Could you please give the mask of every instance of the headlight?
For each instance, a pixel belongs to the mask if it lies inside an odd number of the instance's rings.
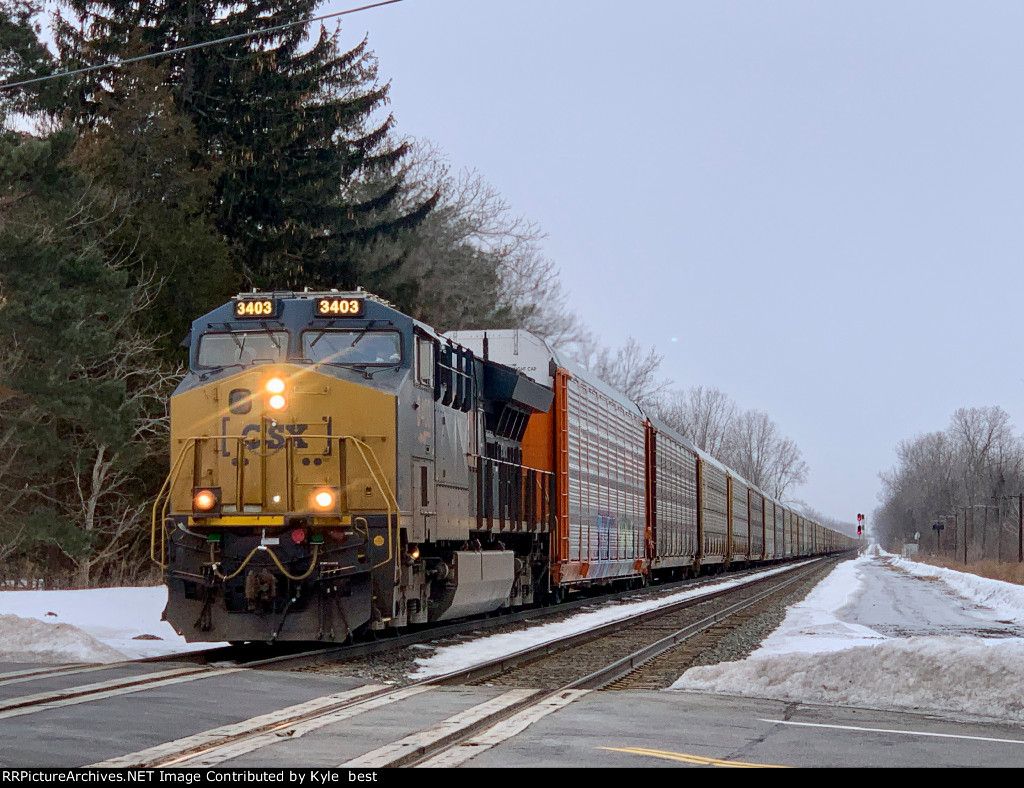
[[[220,501],[220,492],[219,488],[195,488],[193,498],[193,512],[199,514],[212,514],[219,513]]]
[[[315,506],[320,509],[325,510],[329,509],[335,504],[336,498],[334,492],[330,490],[320,490],[315,493],[313,498]]]
[[[268,392],[272,394],[282,394],[285,390],[285,384],[284,380],[278,377],[274,377],[267,382],[265,387]]]
[[[267,401],[268,406],[273,410],[281,410],[285,408],[287,404],[287,399],[285,396],[287,386],[285,378],[276,376],[267,380],[264,386],[264,390],[270,395]]]

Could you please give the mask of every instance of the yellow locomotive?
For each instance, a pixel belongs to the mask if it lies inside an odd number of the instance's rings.
[[[245,293],[193,322],[189,339],[190,369],[171,399],[171,470],[153,509],[153,558],[164,566],[169,595],[164,617],[189,641],[344,641],[357,630],[433,622],[529,603],[548,588],[549,532],[553,520],[551,475],[532,474],[522,466],[521,442],[531,414],[550,409],[553,393],[511,368],[481,358],[362,290],[354,291]]]

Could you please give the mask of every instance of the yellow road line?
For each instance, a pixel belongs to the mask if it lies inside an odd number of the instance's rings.
[[[660,758],[690,763],[698,765],[738,768],[791,768],[779,765],[749,763],[711,758],[687,754],[641,748],[625,748],[601,747],[601,749]]]

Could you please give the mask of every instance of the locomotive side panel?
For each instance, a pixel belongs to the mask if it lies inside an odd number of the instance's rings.
[[[436,445],[435,466],[437,539],[467,539],[470,530],[476,526],[475,513],[471,512],[471,496],[475,475],[467,464],[467,458],[477,453],[473,440],[473,415],[439,407],[435,415],[435,437]],[[429,501],[421,500],[419,504],[429,507]]]
[[[402,523],[407,530],[407,539],[413,544],[433,541],[438,538],[439,520],[436,514],[438,508],[436,482],[437,477],[433,387],[435,372],[435,362],[432,345],[421,333],[415,332],[412,337],[411,373],[398,389],[398,450],[396,465],[399,476],[399,497],[403,514]]]

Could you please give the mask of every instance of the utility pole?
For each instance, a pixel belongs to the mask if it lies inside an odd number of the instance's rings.
[[[999,502],[1000,510],[1004,499],[1013,501],[1017,504],[1018,524],[1018,555],[1017,559],[1018,563],[1024,563],[1024,492],[1017,495],[1004,495],[999,497]],[[1002,522],[1002,518],[1000,518],[1000,538],[1001,540]],[[1001,559],[1001,550],[1000,552],[1000,561]]]
[[[956,555],[958,542],[957,541],[958,537],[957,528],[957,519],[955,514],[951,515],[947,514],[943,515],[943,519],[947,525],[950,519],[954,519],[954,528],[952,532],[952,544],[949,546],[954,559]]]
[[[968,564],[968,555],[971,532],[974,529],[968,526],[973,525],[974,515],[974,510],[978,508],[985,508],[985,518],[984,522],[986,526],[988,517],[987,513],[989,508],[996,508],[998,507],[981,504],[972,504],[974,505],[962,506],[964,517],[964,564]],[[982,539],[982,559],[984,559],[985,536],[983,532]],[[970,524],[968,521],[968,512],[971,512]]]
[[[966,565],[968,562],[968,531],[967,516],[968,508],[964,506],[964,564]]]

